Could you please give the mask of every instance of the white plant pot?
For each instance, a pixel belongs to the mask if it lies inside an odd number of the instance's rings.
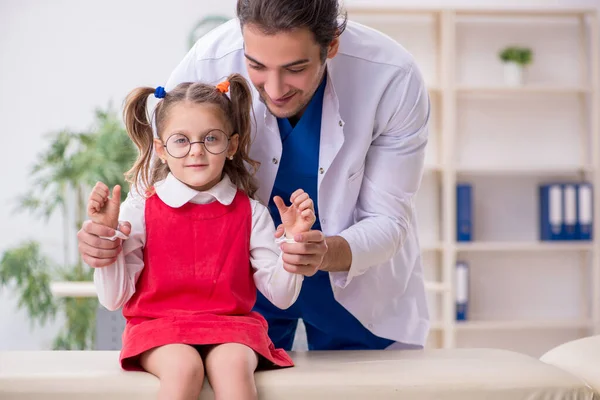
[[[506,84],[510,86],[520,86],[524,84],[524,68],[520,64],[513,62],[504,62],[504,79]]]

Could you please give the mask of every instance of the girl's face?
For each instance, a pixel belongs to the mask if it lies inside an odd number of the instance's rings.
[[[159,157],[167,163],[172,174],[179,180],[195,190],[202,191],[210,189],[221,180],[223,168],[227,158],[234,155],[238,146],[238,134],[233,135],[220,110],[212,104],[197,104],[189,102],[182,102],[172,106],[170,110],[160,139],[154,139],[155,150]]]

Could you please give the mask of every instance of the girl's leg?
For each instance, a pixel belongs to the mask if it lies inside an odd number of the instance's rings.
[[[158,396],[158,400],[198,400],[202,387],[204,379],[204,368],[201,356],[195,348],[191,346],[182,344],[170,344],[149,350],[142,354],[140,360],[141,366],[148,372],[158,377],[160,381],[160,388]]]
[[[236,343],[228,343],[209,347],[204,358],[207,376],[215,395],[215,400],[256,400],[258,397],[254,377],[254,373],[258,364],[258,356],[252,349],[244,345]]]

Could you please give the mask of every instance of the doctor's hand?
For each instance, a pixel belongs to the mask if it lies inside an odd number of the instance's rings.
[[[108,239],[104,239],[101,237],[113,237],[115,234],[115,230],[104,225],[87,220],[83,224],[82,228],[77,232],[78,245],[78,249],[83,261],[92,268],[99,268],[108,266],[116,262],[118,254],[122,251],[122,240],[117,238],[114,242]],[[118,230],[127,236],[131,233],[131,226],[129,222],[119,222]]]
[[[281,216],[282,224],[278,229],[276,233],[277,239],[285,233],[287,238],[294,239],[295,243],[282,243],[281,247],[282,251],[283,266],[288,272],[307,276],[312,276],[317,272],[327,248],[324,235],[320,231],[310,230],[316,220],[313,201],[302,189],[298,189],[291,195],[290,199],[291,203],[290,207],[286,207],[283,201],[280,197],[276,196],[274,200]]]
[[[114,263],[122,249],[122,239],[117,239],[113,241],[108,239],[103,239],[103,237],[113,237],[115,234],[115,228],[127,236],[131,233],[131,225],[127,222],[118,222],[120,204],[121,188],[117,185],[113,190],[112,197],[109,198],[109,189],[104,183],[98,182],[92,191],[88,200],[87,210],[90,220],[84,222],[81,230],[77,233],[78,245],[78,249],[84,262],[91,267],[96,268],[108,266]]]
[[[295,234],[293,238],[297,243],[282,243],[281,247],[283,254],[282,256],[284,269],[291,273],[294,273],[306,276],[311,276],[315,275],[322,263],[325,255],[328,250],[324,235],[321,231],[315,230],[311,230],[307,232]],[[281,224],[274,235],[278,238],[284,234],[284,228]]]

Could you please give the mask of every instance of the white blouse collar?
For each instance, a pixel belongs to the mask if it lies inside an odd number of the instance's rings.
[[[178,208],[189,202],[202,204],[206,204],[216,200],[225,205],[231,204],[237,192],[237,189],[228,176],[225,174],[221,181],[207,191],[198,191],[189,187],[169,173],[166,179],[155,184],[155,189],[158,196],[164,203],[173,208]]]

